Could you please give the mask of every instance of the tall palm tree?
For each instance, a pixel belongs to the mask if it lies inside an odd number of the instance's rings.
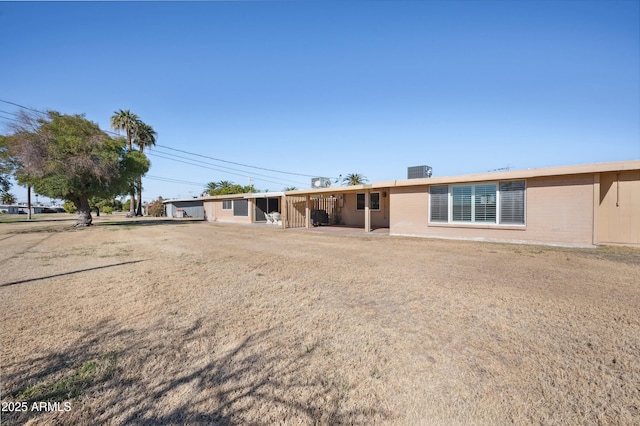
[[[343,183],[345,183],[350,186],[355,185],[359,185],[368,182],[368,178],[365,176],[361,174],[357,173],[349,173],[351,174],[347,174],[345,178],[343,179]]]
[[[145,123],[138,119],[137,121],[133,142],[138,146],[141,153],[143,153],[145,147],[156,146],[157,131],[156,133],[153,127]],[[142,216],[142,175],[138,179],[138,199],[136,216]]]
[[[140,122],[139,117],[134,113],[129,110],[124,110],[120,109],[119,111],[115,111],[113,116],[111,116],[110,122],[111,128],[117,131],[125,131],[127,139],[128,148],[129,152],[133,149],[132,142],[137,130],[137,127]],[[132,185],[130,204],[130,214],[135,215],[135,185]]]

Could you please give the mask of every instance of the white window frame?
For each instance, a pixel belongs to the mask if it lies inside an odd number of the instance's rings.
[[[222,200],[222,210],[233,210],[233,200]]]
[[[447,186],[447,208],[448,210],[447,221],[431,221],[432,197],[431,193],[429,190],[428,205],[428,223],[432,225],[478,226],[497,227],[518,227],[522,228],[526,227],[527,221],[526,209],[527,203],[527,182],[523,179],[513,179],[515,180],[495,181],[468,183],[441,185],[432,185],[439,187]],[[453,220],[453,188],[457,187],[472,186],[472,200],[473,202],[475,191],[475,186],[480,185],[489,185],[494,184],[496,188],[495,202],[496,206],[495,218],[495,222],[476,222],[474,216],[476,203],[472,202],[471,207],[472,208],[470,221]],[[523,223],[501,223],[501,197],[500,184],[509,182],[523,182],[523,203],[522,207],[523,211]]]

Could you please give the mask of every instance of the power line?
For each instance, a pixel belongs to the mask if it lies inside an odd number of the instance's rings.
[[[191,155],[209,159],[211,160],[218,161],[245,167],[252,168],[279,173],[313,178],[318,176],[297,173],[278,170],[249,165],[220,159],[200,154],[195,153],[170,147],[158,144],[156,146],[174,151],[180,152]]]
[[[318,176],[292,172],[256,166],[217,158],[184,150],[179,149],[164,145],[156,144],[157,147],[165,149],[211,160],[239,166],[258,170],[262,170],[274,173],[285,174],[296,176],[313,178]],[[42,114],[47,114],[46,112],[35,109],[13,102],[2,99],[0,101],[24,109]],[[108,130],[103,130],[103,132],[121,137],[121,134]],[[230,168],[219,165],[216,167],[220,167],[238,171],[245,173],[250,173],[241,170]],[[279,184],[283,182],[276,182],[263,179],[257,179],[262,181]],[[200,161],[184,157],[176,156],[177,157],[187,159],[191,161]],[[229,172],[222,170],[212,169],[214,170],[234,174],[238,173]],[[9,120],[11,119],[0,115],[1,119]],[[271,177],[255,173],[251,175]],[[300,182],[294,181],[289,181],[297,184],[301,184]],[[166,159],[172,160],[170,157]],[[212,163],[204,163],[208,165]],[[13,113],[8,113],[10,114],[17,115]],[[239,176],[246,176],[243,174]],[[191,164],[197,166],[197,164]]]
[[[19,114],[7,111],[1,110],[0,111],[2,113],[4,113],[16,116],[17,118],[19,115]]]
[[[194,182],[175,179],[162,177],[154,176],[144,176],[143,179],[148,179],[166,182],[172,183],[176,183],[190,185],[198,186],[202,187],[206,187],[206,185],[207,184]]]
[[[174,157],[209,165],[233,171],[236,171],[244,174],[242,176],[249,174],[252,176],[259,176],[269,178],[275,178],[272,176],[270,176],[249,171],[238,169],[228,167],[205,162],[201,160],[195,160],[190,158],[177,155],[171,154],[173,158]],[[298,184],[301,182],[286,179],[282,179],[282,181],[292,182]],[[218,170],[221,171],[223,170]]]
[[[244,177],[248,176],[246,174],[242,174],[221,170],[211,167],[191,162],[185,161],[163,156],[156,153],[149,153],[149,155],[178,162],[203,168],[221,172],[240,176]],[[269,180],[262,178],[256,178],[256,180],[272,183],[280,185],[287,184],[281,181],[280,182]],[[301,182],[295,182],[299,184]],[[290,181],[293,182],[295,181]]]
[[[39,113],[43,114],[47,114],[46,112],[38,110],[28,107],[12,102],[6,100],[0,99],[0,102],[13,105],[18,107],[24,109]]]

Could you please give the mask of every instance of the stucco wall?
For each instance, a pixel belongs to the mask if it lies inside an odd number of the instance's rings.
[[[204,202],[208,221],[228,223],[252,223],[252,217],[254,210],[253,200],[249,200],[249,216],[233,216],[233,209],[227,210],[222,210],[223,200],[208,200]]]
[[[364,227],[364,210],[356,210],[357,206],[357,198],[356,193],[345,193],[343,207],[340,209],[341,225]],[[384,228],[389,227],[389,189],[371,191],[373,192],[380,192],[380,210],[371,210],[371,224],[372,228]],[[383,197],[386,191],[387,196]]]
[[[618,173],[604,173],[600,175],[598,216],[597,220],[598,226],[598,243],[640,244],[640,171],[634,171],[625,171]]]
[[[526,226],[438,224],[429,224],[429,199],[427,186],[398,188],[391,188],[390,233],[396,235],[410,235],[431,237],[481,239],[509,241],[523,241],[577,245],[591,245],[593,241],[593,174],[572,176],[536,178],[527,179],[526,204]]]

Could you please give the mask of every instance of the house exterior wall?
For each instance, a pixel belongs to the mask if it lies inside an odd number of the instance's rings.
[[[253,222],[254,206],[253,200],[249,199],[248,202],[248,216],[234,216],[234,212],[233,208],[229,210],[223,209],[223,199],[217,199],[215,200],[205,200],[204,202],[207,220],[212,222],[233,223],[242,223],[249,224]]]
[[[613,172],[600,174],[599,185],[599,195],[597,211],[597,238],[599,243],[634,244],[640,244],[640,170],[630,170],[632,171]]]
[[[353,192],[343,194],[343,202],[342,206],[339,210],[340,220],[340,224],[349,226],[360,227],[364,227],[365,223],[365,219],[364,210],[357,210],[357,194]],[[380,210],[370,210],[371,218],[371,224],[372,228],[385,228],[389,227],[389,189],[376,189],[369,192],[380,192]],[[383,196],[386,192],[387,196]]]
[[[593,199],[594,174],[589,174],[554,177],[526,178],[526,225],[506,225],[429,223],[429,197],[428,186],[405,187],[391,188],[390,234],[395,235],[406,235],[430,237],[455,238],[507,241],[523,241],[545,243],[557,243],[571,245],[591,245],[593,241],[593,222],[594,218]]]

